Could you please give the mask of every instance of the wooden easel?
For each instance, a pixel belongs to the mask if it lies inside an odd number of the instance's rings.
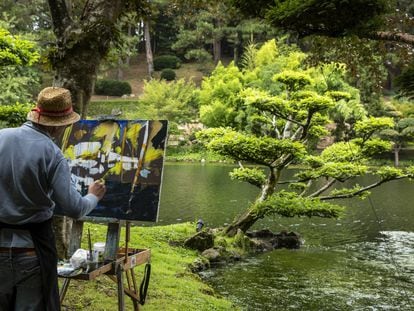
[[[117,284],[118,302],[118,311],[125,311],[125,294],[131,298],[135,311],[139,309],[139,303],[140,299],[135,277],[134,267],[142,264],[149,263],[150,259],[150,249],[133,249],[128,247],[130,236],[130,224],[126,221],[126,236],[124,248],[119,248],[120,235],[122,224],[119,220],[112,220],[108,225],[104,255],[104,263],[103,263],[91,271],[85,272],[72,277],[64,277],[64,281],[60,293],[60,302],[62,304],[69,286],[71,279],[86,280],[93,280],[102,274],[106,275]],[[72,227],[72,234],[69,247],[69,255],[71,256],[76,250],[80,248],[84,221],[80,220],[74,220]],[[127,283],[127,287],[124,286],[124,273]],[[102,217],[98,221],[103,222]]]

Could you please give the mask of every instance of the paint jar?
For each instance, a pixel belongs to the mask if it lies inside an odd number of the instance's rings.
[[[98,262],[103,262],[104,260],[103,255],[104,257],[105,246],[105,242],[95,242],[93,246],[93,261]]]

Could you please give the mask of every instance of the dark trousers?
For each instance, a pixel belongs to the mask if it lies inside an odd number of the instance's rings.
[[[45,307],[43,303],[42,280],[40,270],[39,260],[36,255],[30,255],[15,253],[0,253],[0,311],[44,311]]]

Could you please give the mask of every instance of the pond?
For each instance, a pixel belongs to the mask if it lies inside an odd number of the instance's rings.
[[[301,218],[288,218],[274,217],[260,221],[255,225],[255,229],[268,228],[274,231],[285,229],[300,233],[305,243],[300,250],[279,250],[254,256],[233,265],[205,272],[202,277],[215,288],[217,292],[232,300],[244,310],[414,310],[414,183],[403,180],[390,182],[372,191],[372,198],[364,200],[351,199],[340,202],[348,207],[345,216],[339,219]],[[206,226],[215,227],[224,225],[232,221],[257,195],[258,189],[249,185],[230,180],[228,173],[234,168],[227,165],[175,164],[167,164],[165,168],[159,219],[160,225],[203,219]],[[358,180],[362,185],[366,180]]]

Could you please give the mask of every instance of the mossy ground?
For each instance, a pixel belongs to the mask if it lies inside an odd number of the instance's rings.
[[[197,258],[197,252],[180,247],[170,242],[181,241],[193,234],[195,225],[188,223],[157,227],[146,227],[132,226],[130,247],[137,248],[147,248],[151,250],[151,265],[152,271],[146,303],[139,310],[148,311],[155,310],[178,311],[195,310],[199,311],[224,310],[239,310],[236,306],[227,300],[216,295],[211,287],[201,281],[199,277],[191,272],[187,266]],[[94,281],[80,281],[72,280],[63,305],[63,310],[73,310],[108,311],[117,310],[117,288],[115,283],[105,276],[100,276]],[[107,226],[88,223],[85,223],[85,230],[90,229],[93,242],[105,240]],[[137,266],[135,269],[138,285],[143,277],[144,266]],[[133,310],[131,300],[125,296],[126,310]],[[86,248],[86,237],[84,237],[82,248]],[[124,233],[121,233],[121,242],[124,238]]]

